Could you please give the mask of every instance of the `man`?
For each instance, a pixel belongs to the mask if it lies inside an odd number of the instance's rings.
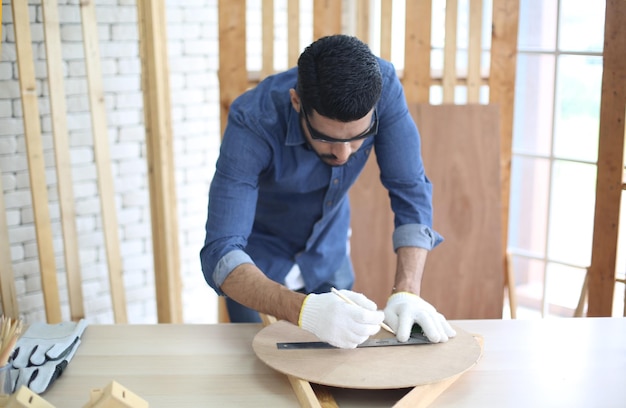
[[[431,185],[425,174],[421,159],[419,133],[408,111],[401,85],[391,64],[374,56],[366,45],[354,37],[336,35],[322,38],[307,47],[298,59],[298,67],[267,78],[256,87],[237,98],[232,104],[210,192],[205,244],[200,254],[205,279],[218,294],[227,296],[227,306],[232,322],[259,321],[258,311],[296,324],[337,347],[353,348],[378,331],[384,319],[401,341],[406,341],[415,322],[432,342],[445,342],[456,333],[436,309],[418,296],[427,252],[441,242],[441,236],[432,230]],[[362,170],[372,149],[376,150],[383,185],[388,189],[395,218],[393,241],[398,260],[394,287],[383,314],[366,296],[351,291],[354,275],[349,255],[350,212],[347,192]],[[337,288],[357,305],[348,304],[329,290]]]

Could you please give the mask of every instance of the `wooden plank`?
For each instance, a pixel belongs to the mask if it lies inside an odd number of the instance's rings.
[[[513,260],[512,255],[509,251],[505,251],[506,271],[504,280],[507,291],[509,303],[510,315],[511,319],[517,319],[517,297],[515,287],[515,281],[514,264]]]
[[[432,7],[431,0],[413,0],[406,2],[405,47],[405,65],[403,79],[403,85],[406,99],[408,103],[428,103],[431,81],[431,69],[430,65],[431,57],[431,39]],[[420,24],[415,24],[417,20]]]
[[[457,375],[441,381],[430,384],[427,384],[415,387],[393,406],[393,408],[424,408],[429,407],[432,402],[461,376],[462,374]]]
[[[0,272],[0,294],[2,305],[2,314],[8,317],[15,319],[19,318],[19,305],[18,307],[12,260],[10,249],[10,242],[8,232],[8,228],[2,183],[2,179],[0,176]]]
[[[287,4],[288,16],[288,66],[292,67],[297,65],[297,61],[301,52],[300,47],[300,0],[289,0]]]
[[[591,264],[589,270],[589,297],[588,316],[611,316],[613,304],[620,219],[620,211],[624,165],[626,90],[626,55],[624,51],[626,47],[626,3],[622,0],[606,0],[605,36],[603,62],[602,93],[600,111],[600,125],[597,176],[595,216]]]
[[[58,289],[53,242],[48,205],[48,199],[43,150],[41,136],[40,120],[31,41],[28,4],[23,1],[13,1],[11,4],[13,17],[17,56],[18,70],[23,116],[24,131],[29,169],[29,177],[38,250],[38,256],[47,322],[56,324],[62,320]]]
[[[241,0],[234,1],[224,0],[219,0],[218,5],[219,45],[219,66],[218,75],[220,90],[221,130],[222,136],[226,127],[229,108],[235,98],[245,91],[248,85],[246,65],[246,14],[245,1]]]
[[[508,225],[509,203],[511,169],[514,103],[517,50],[517,41],[519,18],[519,0],[493,0],[493,7],[491,59],[489,81],[490,104],[497,104],[500,108],[500,160],[501,210],[502,228],[501,232],[502,246],[506,250],[508,246]],[[506,269],[506,259],[503,254],[502,262],[504,271]]]
[[[323,408],[319,401],[316,394],[313,389],[311,384],[307,381],[301,379],[290,375],[286,375],[287,378],[298,400],[303,408]],[[262,313],[259,313],[263,326],[266,327],[271,325],[277,322],[277,320],[274,316]]]
[[[357,0],[356,9],[356,36],[362,41],[368,45],[370,41],[370,0]]]
[[[313,10],[314,14],[313,19],[313,31],[314,41],[324,36],[342,33],[341,27],[342,5],[340,1],[328,0],[313,0]]]
[[[274,73],[274,0],[263,0],[262,5],[262,64],[261,79]]]
[[[169,82],[169,69],[167,49],[163,44],[167,43],[165,10],[164,2],[159,0],[140,0],[137,4],[142,62],[142,78],[144,102],[144,117],[146,125],[146,139],[151,212],[152,238],[158,323],[183,323],[182,291],[178,237],[177,207],[174,168],[174,146],[172,133]]]
[[[234,100],[249,87],[246,63],[246,2],[242,0],[233,1],[225,0],[219,0],[218,5],[219,56],[219,65],[218,74],[220,93],[221,133],[222,137],[226,128],[229,109]],[[224,297],[218,297],[218,322],[225,323],[230,321]]]
[[[445,239],[442,244],[429,253],[422,285],[422,296],[434,305],[449,319],[488,318],[502,318],[504,272],[502,261],[504,254],[500,237],[501,219],[493,214],[499,214],[500,206],[498,126],[499,122],[498,107],[493,105],[432,105],[420,104],[409,107],[421,133],[424,165],[434,187],[433,200],[434,215],[433,226]]]
[[[442,381],[416,387],[410,391],[393,406],[393,408],[424,408],[429,407],[432,402],[458,379],[461,377],[462,373]],[[479,344],[482,352],[484,348],[484,338],[479,335],[474,335],[474,337]]]
[[[95,15],[95,7],[93,1],[82,1],[80,5],[81,22],[90,108],[92,129],[94,141],[94,150],[98,179],[98,187],[100,198],[102,223],[109,274],[109,281],[114,318],[116,323],[126,323],[127,319],[124,284],[118,232],[118,224],[115,203],[115,196],[111,171],[111,163],[109,149],[108,129],[106,119],[106,110],[102,79],[97,29],[97,21]]]
[[[481,75],[481,61],[482,47],[481,43],[482,25],[482,20],[483,0],[470,0],[469,23],[468,63],[467,82],[467,103],[479,103],[480,89],[482,80]]]
[[[442,81],[443,83],[443,103],[454,103],[454,95],[457,75],[456,68],[457,38],[457,26],[458,4],[458,0],[446,0],[445,15],[445,37],[444,52],[443,75]]]
[[[75,220],[76,216],[69,149],[68,132],[66,116],[67,112],[65,97],[64,80],[58,8],[57,0],[43,0],[41,4],[43,15],[43,25],[45,37],[46,59],[53,138],[62,230],[67,286],[71,320],[77,321],[85,317],[79,256],[77,232]]]
[[[8,232],[8,225],[6,217],[6,211],[4,201],[4,190],[2,184],[2,179],[0,176],[0,215],[0,243],[0,278],[0,293],[2,308],[2,313],[6,316],[15,319],[19,318],[19,305],[18,307],[10,247],[10,242]],[[0,21],[2,21],[2,7],[0,7]],[[0,61],[2,56],[1,49],[1,43],[0,46]],[[2,31],[2,27],[0,24],[0,38]]]
[[[381,0],[381,35],[380,40],[381,44],[380,49],[380,57],[388,61],[392,60],[391,59],[392,35],[392,24],[393,0]]]

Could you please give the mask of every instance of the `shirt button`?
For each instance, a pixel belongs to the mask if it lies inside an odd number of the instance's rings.
[[[340,182],[339,181],[338,179],[334,179],[333,182],[334,185],[336,185]]]
[[[328,206],[332,206],[333,202],[331,201],[327,201],[326,205]]]

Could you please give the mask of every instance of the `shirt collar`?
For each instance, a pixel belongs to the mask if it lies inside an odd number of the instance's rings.
[[[306,140],[302,131],[299,114],[294,110],[292,105],[289,111],[287,119],[287,133],[285,141],[285,146],[295,146],[305,144]]]

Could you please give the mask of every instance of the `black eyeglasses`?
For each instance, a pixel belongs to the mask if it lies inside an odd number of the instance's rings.
[[[328,136],[314,129],[310,123],[307,115],[306,115],[304,107],[301,102],[300,109],[300,116],[303,116],[308,130],[310,134],[312,139],[318,141],[326,143],[348,143],[360,140],[376,135],[378,130],[378,122],[377,111],[378,110],[374,109],[372,122],[370,126],[367,130],[360,134],[351,138],[345,139],[341,139]]]

